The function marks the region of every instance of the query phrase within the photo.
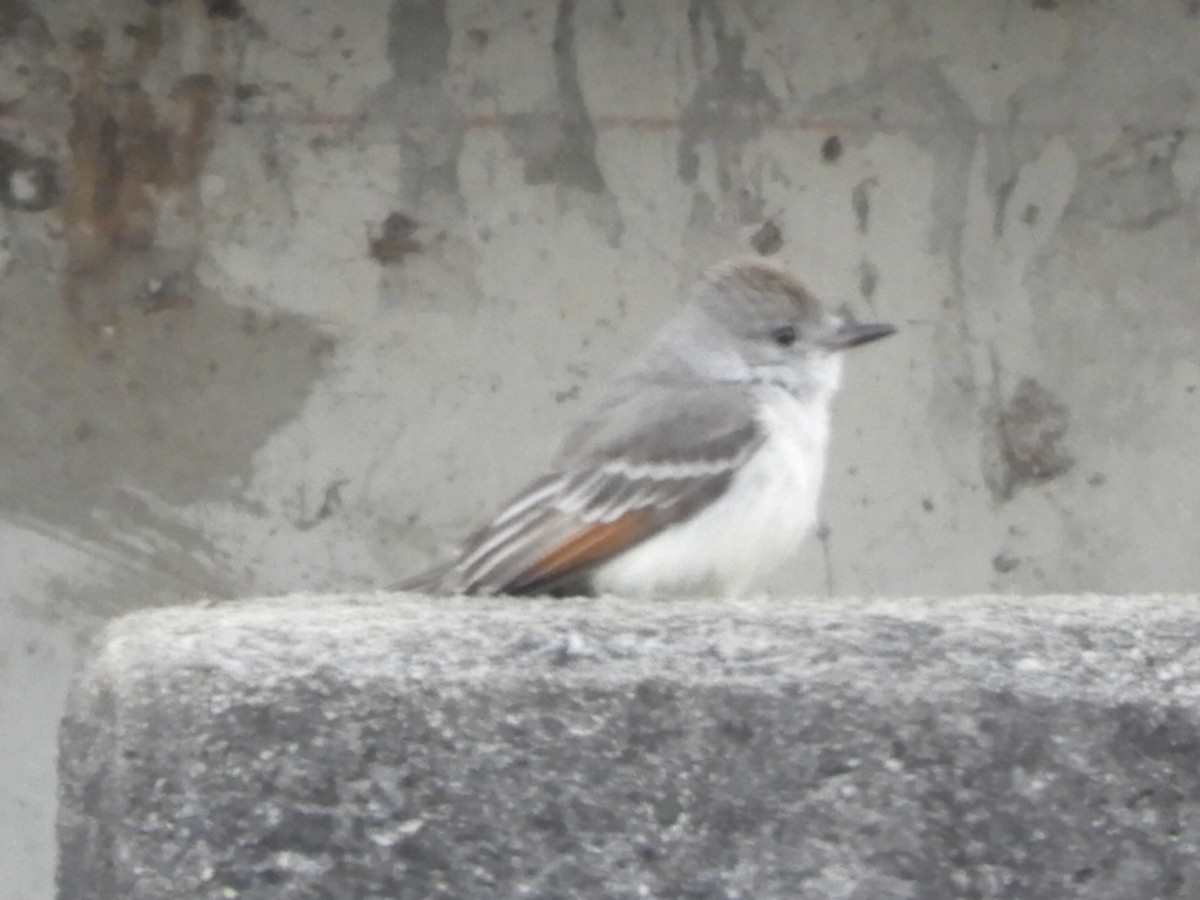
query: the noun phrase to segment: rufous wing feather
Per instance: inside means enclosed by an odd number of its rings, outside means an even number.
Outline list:
[[[654,533],[658,528],[658,518],[652,509],[636,509],[610,521],[584,524],[566,539],[541,556],[524,572],[509,584],[508,591],[515,593],[532,593],[544,590],[552,590],[557,585],[566,584]]]

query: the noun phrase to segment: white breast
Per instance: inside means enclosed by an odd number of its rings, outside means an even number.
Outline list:
[[[825,395],[803,403],[779,387],[761,386],[758,417],[767,438],[716,501],[687,521],[669,528],[606,563],[593,574],[596,590],[628,595],[697,593],[702,594],[743,595],[756,587],[796,551],[815,523],[829,437],[829,402]]]

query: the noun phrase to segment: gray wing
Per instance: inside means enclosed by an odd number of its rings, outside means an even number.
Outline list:
[[[618,553],[695,514],[725,492],[736,471],[764,440],[748,397],[736,386],[714,385],[690,387],[652,385],[638,393],[612,398],[569,434],[550,474],[531,483],[510,501],[489,523],[469,537],[455,559],[398,587],[432,593],[503,594],[542,594],[584,589],[591,571]]]

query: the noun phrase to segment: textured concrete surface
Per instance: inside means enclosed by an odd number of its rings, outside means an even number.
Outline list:
[[[937,900],[1195,897],[1200,891],[1200,597],[970,597],[950,600],[572,601],[448,601],[375,595],[363,598],[302,597],[137,613],[111,625],[76,685],[62,734],[61,898],[474,898],[479,897],[839,898]]]
[[[837,414],[823,530],[777,583],[780,593],[830,594],[1192,590],[1200,581],[1195,490],[1200,424],[1200,97],[1200,8],[1186,0],[980,0],[631,3],[620,0],[370,0],[342,5],[286,0],[100,0],[87,4],[0,0],[0,760],[0,900],[43,900],[52,889],[54,732],[79,640],[120,610],[187,599],[378,586],[423,566],[538,467],[560,424],[670,310],[680,284],[716,257],[752,246],[774,254],[834,302],[902,325],[902,334],[852,363]]]

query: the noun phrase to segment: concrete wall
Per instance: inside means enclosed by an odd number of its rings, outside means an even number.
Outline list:
[[[538,466],[561,422],[585,404],[596,382],[669,313],[680,285],[715,257],[752,246],[772,251],[830,300],[902,325],[902,334],[853,359],[838,410],[823,532],[779,581],[780,591],[822,594],[1187,590],[1200,576],[1195,505],[1200,385],[1200,7],[1189,0],[657,3],[576,1],[308,3],[247,0],[49,4],[0,0],[0,760],[0,897],[36,900],[51,890],[55,726],[79,637],[123,609],[190,598],[381,585],[425,563]]]

